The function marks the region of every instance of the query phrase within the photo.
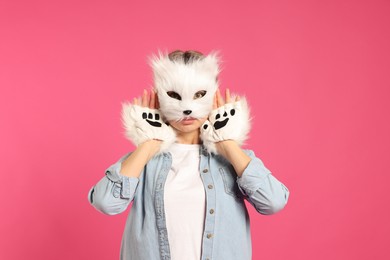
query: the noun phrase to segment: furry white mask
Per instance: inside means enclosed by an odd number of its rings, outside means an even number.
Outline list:
[[[166,55],[160,54],[151,58],[151,64],[154,74],[154,85],[160,104],[159,110],[129,103],[123,104],[122,115],[122,120],[127,138],[137,145],[152,139],[161,140],[162,142],[159,152],[165,152],[176,139],[176,134],[173,128],[165,123],[169,121],[179,121],[189,118],[203,119],[208,118],[202,126],[200,136],[207,151],[217,154],[215,143],[226,140],[234,140],[240,145],[246,140],[250,127],[250,121],[249,108],[244,97],[239,101],[229,103],[212,110],[215,93],[218,88],[219,60],[215,52],[206,56],[197,56],[197,52],[185,53],[178,51]]]
[[[177,60],[173,61],[169,59],[168,55],[159,53],[159,55],[151,58],[151,65],[154,75],[154,87],[159,99],[160,110],[165,120],[172,121],[179,121],[185,118],[191,117],[199,119],[207,117],[212,109],[213,101],[215,93],[218,88],[218,84],[217,77],[220,71],[219,66],[219,60],[216,53],[212,53],[200,59],[192,60],[188,62],[184,62],[184,60]]]

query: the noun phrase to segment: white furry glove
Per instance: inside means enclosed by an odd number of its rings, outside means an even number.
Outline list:
[[[211,152],[217,154],[215,143],[226,140],[232,140],[236,141],[241,146],[247,138],[250,128],[250,120],[249,109],[246,101],[243,97],[241,100],[233,103],[228,103],[212,111],[211,112],[207,121],[202,125],[201,130],[201,138],[205,147]]]
[[[155,139],[163,141],[159,152],[165,151],[176,139],[176,135],[173,129],[162,121],[161,116],[158,110],[131,104],[130,103],[126,103],[122,105],[122,122],[125,129],[125,134],[127,138],[131,141],[137,146],[142,143],[148,140]]]

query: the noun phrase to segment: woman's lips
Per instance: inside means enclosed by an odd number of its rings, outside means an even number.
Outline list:
[[[189,125],[193,123],[196,119],[191,117],[185,117],[187,118],[183,118],[181,121],[182,124],[185,125]]]

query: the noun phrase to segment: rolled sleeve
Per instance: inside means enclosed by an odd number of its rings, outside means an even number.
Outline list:
[[[91,205],[95,207],[99,211],[105,214],[112,215],[118,214],[126,210],[128,206],[133,199],[138,185],[139,179],[134,177],[128,177],[120,174],[121,166],[121,162],[127,158],[131,154],[128,154],[120,159],[119,161],[112,165],[106,170],[105,175],[89,192],[88,198]]]
[[[237,177],[237,183],[240,190],[259,213],[266,215],[273,214],[283,209],[287,203],[289,195],[289,191],[286,186],[274,177],[271,173],[271,171],[266,168],[261,160],[254,155],[253,151],[246,151],[247,155],[251,157],[251,160],[241,177]]]

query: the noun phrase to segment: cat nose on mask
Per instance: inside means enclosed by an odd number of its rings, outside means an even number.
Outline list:
[[[186,110],[182,112],[184,113],[182,114],[189,115],[193,112],[190,110]]]

